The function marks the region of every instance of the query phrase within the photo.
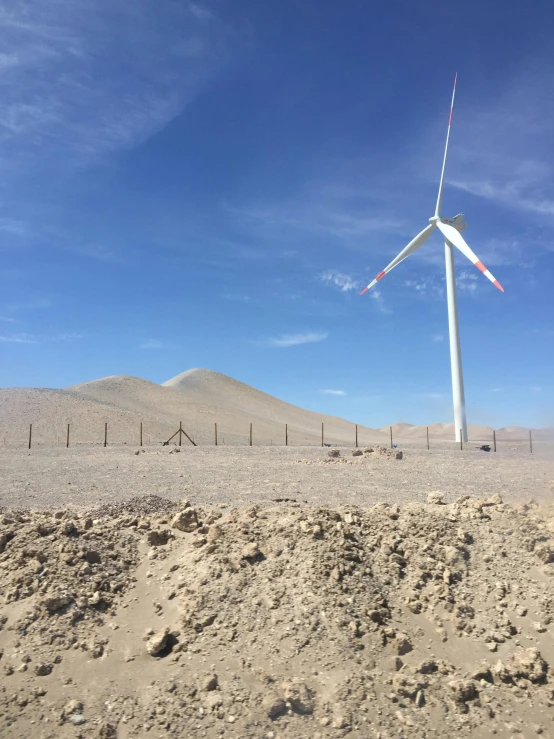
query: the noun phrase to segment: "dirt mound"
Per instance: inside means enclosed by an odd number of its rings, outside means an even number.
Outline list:
[[[113,737],[172,736],[300,737],[479,736],[510,736],[530,727],[548,737],[554,732],[552,683],[554,603],[554,511],[531,504],[509,507],[497,494],[480,501],[466,496],[447,506],[437,493],[430,504],[378,505],[370,509],[309,507],[287,503],[270,508],[230,509],[225,505],[203,509],[150,497],[85,512],[1,512],[0,517],[0,671],[0,732],[3,737],[75,737]]]

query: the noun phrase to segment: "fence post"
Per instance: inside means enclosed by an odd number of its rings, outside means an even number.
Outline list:
[[[105,426],[104,441],[104,447],[108,446],[107,445],[107,434],[108,424],[109,423],[105,422]]]
[[[219,445],[218,444],[218,436],[217,423],[215,423],[214,426],[214,434],[215,446]]]
[[[252,446],[252,429],[253,425],[254,424],[250,423],[249,441],[249,445]]]
[[[529,433],[529,437],[530,449],[530,453],[533,453],[532,438],[532,432],[530,428]]]
[[[70,430],[70,425],[68,422],[67,427],[66,446],[66,448],[69,448]]]
[[[29,427],[29,437],[28,448],[31,449],[32,439],[32,422]]]
[[[356,423],[355,430],[355,447],[358,448],[358,426]]]
[[[179,446],[183,445],[182,444],[182,423],[180,420],[179,435]]]
[[[460,429],[460,450],[464,449],[463,448],[463,442],[462,429]]]
[[[496,433],[494,429],[493,430],[493,444],[494,452],[498,451],[497,450],[496,443]]]
[[[429,428],[427,425],[426,430],[427,448],[428,451],[429,449]]]
[[[392,426],[390,426],[390,447],[392,450],[393,446],[393,435]]]
[[[142,448],[143,444],[143,424],[144,423],[140,422],[140,445]]]
[[[324,424],[322,421],[321,428],[321,445],[323,448],[324,444]]]
[[[285,424],[285,446],[288,446],[288,424]]]

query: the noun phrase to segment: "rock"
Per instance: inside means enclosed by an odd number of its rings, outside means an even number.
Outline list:
[[[81,714],[74,714],[70,716],[69,715],[68,721],[77,726],[86,723],[86,721],[85,717]]]
[[[85,553],[85,557],[86,561],[90,564],[101,564],[101,557],[98,551],[94,550],[87,550]]]
[[[60,593],[53,594],[43,599],[39,604],[50,613],[55,613],[73,601],[72,595],[62,592]]]
[[[167,544],[169,540],[173,535],[169,529],[164,529],[160,530],[152,530],[148,532],[146,539],[149,544],[154,547],[159,546],[163,546]]]
[[[496,493],[484,501],[483,501],[482,505],[485,506],[492,506],[499,505],[503,504],[503,500],[501,496],[497,493]]]
[[[337,449],[332,449],[328,451],[328,456],[332,458],[336,458],[340,457],[340,451]]]
[[[437,491],[433,491],[428,493],[427,498],[427,503],[435,505],[444,505],[444,493]]]
[[[146,651],[152,656],[156,656],[166,648],[170,630],[168,626],[165,627],[149,639],[146,643]]]
[[[454,695],[455,702],[464,703],[476,699],[478,696],[478,692],[474,682],[470,680],[451,680],[448,684]]]
[[[251,560],[255,559],[259,557],[261,553],[257,543],[254,542],[250,542],[242,549],[241,556],[244,559]]]
[[[290,682],[286,682],[282,684],[285,699],[289,704],[294,712],[299,713],[304,715],[308,715],[312,713],[314,709],[313,693],[305,684],[297,679],[295,679]]]
[[[394,639],[393,642],[394,647],[398,655],[405,655],[413,650],[413,646],[408,636],[402,633],[398,633]]]
[[[554,549],[545,543],[542,542],[535,545],[534,550],[533,550],[535,554],[544,564],[548,564],[554,562]]]
[[[357,456],[363,456],[363,451],[360,449],[353,449],[352,452],[352,456],[356,457]]]
[[[62,713],[63,717],[67,718],[69,716],[73,714],[78,714],[82,713],[84,707],[83,702],[79,700],[73,699],[68,702],[64,708]]]
[[[79,533],[76,525],[74,521],[70,520],[65,522],[62,528],[63,533],[68,536],[75,536]]]
[[[267,715],[271,720],[275,720],[286,713],[287,709],[286,703],[284,699],[274,694],[264,696],[262,703],[262,706]]]
[[[403,459],[403,452],[401,451],[397,451],[395,454],[395,459],[399,460],[402,459]]]
[[[198,517],[195,509],[188,507],[183,510],[179,511],[174,517],[171,522],[172,527],[184,532],[189,533],[195,531],[198,527]]]
[[[140,450],[137,450],[133,453],[138,456],[139,454],[140,456]]]
[[[202,691],[215,691],[218,687],[218,678],[216,674],[208,675],[204,680],[202,684]]]
[[[35,675],[40,676],[46,676],[52,673],[53,668],[53,664],[49,663],[38,663],[34,669]]]

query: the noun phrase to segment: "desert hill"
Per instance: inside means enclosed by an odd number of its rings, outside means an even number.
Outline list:
[[[325,442],[334,444],[353,445],[355,436],[354,424],[344,419],[309,411],[288,403],[223,374],[211,370],[195,368],[182,373],[160,384],[128,375],[110,376],[60,389],[34,388],[16,388],[0,389],[0,446],[24,445],[32,422],[34,443],[61,444],[65,442],[68,422],[70,426],[70,443],[104,443],[104,425],[108,422],[108,443],[126,443],[135,446],[139,441],[139,425],[143,424],[144,443],[161,443],[175,432],[180,422],[197,444],[214,444],[214,424],[218,423],[218,440],[220,444],[248,444],[249,428],[253,423],[253,443],[257,445],[284,444],[286,423],[291,446],[321,444],[321,423],[325,424]],[[396,422],[393,426],[393,439],[418,442],[426,437],[426,427]],[[358,426],[358,444],[389,443],[389,426],[376,430]],[[528,439],[529,429],[513,426],[497,430],[497,439],[512,441]],[[437,424],[429,425],[430,439],[452,441],[454,424]],[[492,440],[492,427],[470,425],[468,429],[471,440]],[[553,439],[553,429],[533,430],[533,437],[536,441]]]
[[[296,445],[321,443],[321,424],[325,423],[325,441],[336,444],[354,444],[354,424],[342,419],[304,410],[219,373],[208,370],[195,369],[181,374],[161,385],[139,378],[125,375],[111,376],[71,386],[62,390],[13,388],[0,390],[0,437],[5,445],[22,444],[28,435],[29,423],[33,424],[34,443],[64,443],[69,422],[71,443],[104,442],[104,424],[108,422],[108,443],[138,444],[139,426],[142,421],[145,443],[156,443],[168,439],[179,426],[179,421],[197,444],[214,444],[214,423],[218,423],[218,439],[220,444],[244,444],[248,442],[249,426],[253,423],[253,444],[284,444],[286,423],[288,426],[289,444]],[[385,439],[380,432],[360,426],[358,432],[359,444],[377,443]]]

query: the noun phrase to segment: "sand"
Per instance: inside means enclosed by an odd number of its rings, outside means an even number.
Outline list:
[[[0,729],[3,739],[76,737],[258,737],[262,739],[431,737],[548,736],[553,735],[554,511],[552,505],[509,505],[497,494],[485,498],[463,496],[446,505],[434,490],[426,503],[366,506],[314,506],[289,503],[235,508],[224,505],[199,506],[152,496],[86,511],[0,511],[0,566],[2,571]]]

